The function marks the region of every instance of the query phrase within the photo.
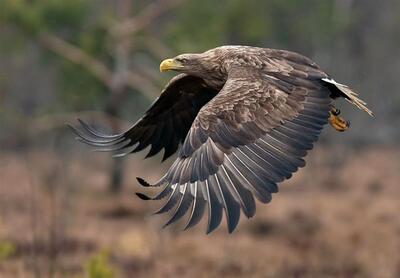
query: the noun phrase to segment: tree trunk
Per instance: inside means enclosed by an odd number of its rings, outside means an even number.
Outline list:
[[[128,90],[127,88],[123,89],[123,88],[116,87],[116,89],[111,92],[109,101],[107,103],[106,114],[110,116],[109,124],[114,134],[121,131],[120,121],[116,120],[120,118],[119,109],[123,102],[125,94]],[[124,167],[123,158],[113,158],[112,165],[110,170],[109,191],[114,194],[118,193],[122,190],[123,186],[123,173]]]
[[[106,113],[112,116],[110,125],[114,132],[119,132],[120,128],[119,123],[113,119],[119,118],[119,111],[125,96],[128,90],[128,84],[127,79],[129,71],[130,42],[130,36],[115,36],[113,56],[114,56],[114,69],[112,81],[112,88],[109,101],[106,109]],[[122,190],[123,182],[123,158],[118,158],[113,160],[113,163],[111,168],[109,188],[110,192],[114,193],[118,193]],[[121,21],[129,17],[131,9],[131,0],[119,0],[115,2],[116,14]]]
[[[123,185],[123,158],[113,158],[112,165],[110,169],[109,182],[109,191],[115,194],[119,193],[122,189]],[[111,100],[106,110],[106,114],[110,116],[110,125],[114,133],[119,132],[120,128],[118,121],[114,119],[119,117],[118,109],[119,103]],[[115,94],[111,94],[112,97]]]

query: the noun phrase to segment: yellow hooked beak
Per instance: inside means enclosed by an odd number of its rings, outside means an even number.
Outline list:
[[[175,70],[183,68],[183,65],[175,60],[173,59],[167,59],[163,61],[162,61],[160,65],[160,72],[164,72],[170,70]]]

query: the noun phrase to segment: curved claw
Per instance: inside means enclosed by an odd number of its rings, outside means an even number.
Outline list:
[[[341,112],[338,108],[334,107],[332,109],[332,114],[335,116],[339,116]]]

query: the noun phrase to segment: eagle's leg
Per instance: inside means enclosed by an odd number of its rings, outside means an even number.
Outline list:
[[[340,111],[340,110],[333,106],[332,107],[329,114],[329,119],[328,119],[331,126],[337,130],[337,131],[342,132],[346,130],[350,127],[350,122],[343,119],[344,118],[339,117]]]

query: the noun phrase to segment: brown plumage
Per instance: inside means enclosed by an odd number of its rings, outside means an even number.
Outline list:
[[[289,178],[300,167],[305,166],[304,156],[312,148],[328,118],[337,116],[330,114],[333,98],[343,97],[370,114],[363,101],[346,86],[335,82],[310,59],[293,52],[244,46],[224,46],[199,54],[185,54],[163,61],[160,66],[161,71],[172,70],[183,72],[171,80],[158,99],[138,122],[125,132],[117,135],[103,135],[81,121],[82,129],[74,129],[79,139],[102,150],[114,151],[119,156],[139,151],[151,146],[148,156],[152,156],[164,149],[164,160],[179,149],[177,158],[163,178],[154,185],[150,185],[142,179],[137,179],[143,186],[163,186],[161,192],[154,197],[138,194],[143,199],[168,199],[157,213],[163,213],[175,209],[167,225],[173,223],[190,211],[185,228],[192,227],[200,221],[206,208],[208,212],[207,232],[213,231],[220,224],[224,210],[229,232],[234,230],[239,221],[240,211],[249,218],[255,214],[255,198],[266,204],[272,199],[271,194],[278,192],[277,183]]]

